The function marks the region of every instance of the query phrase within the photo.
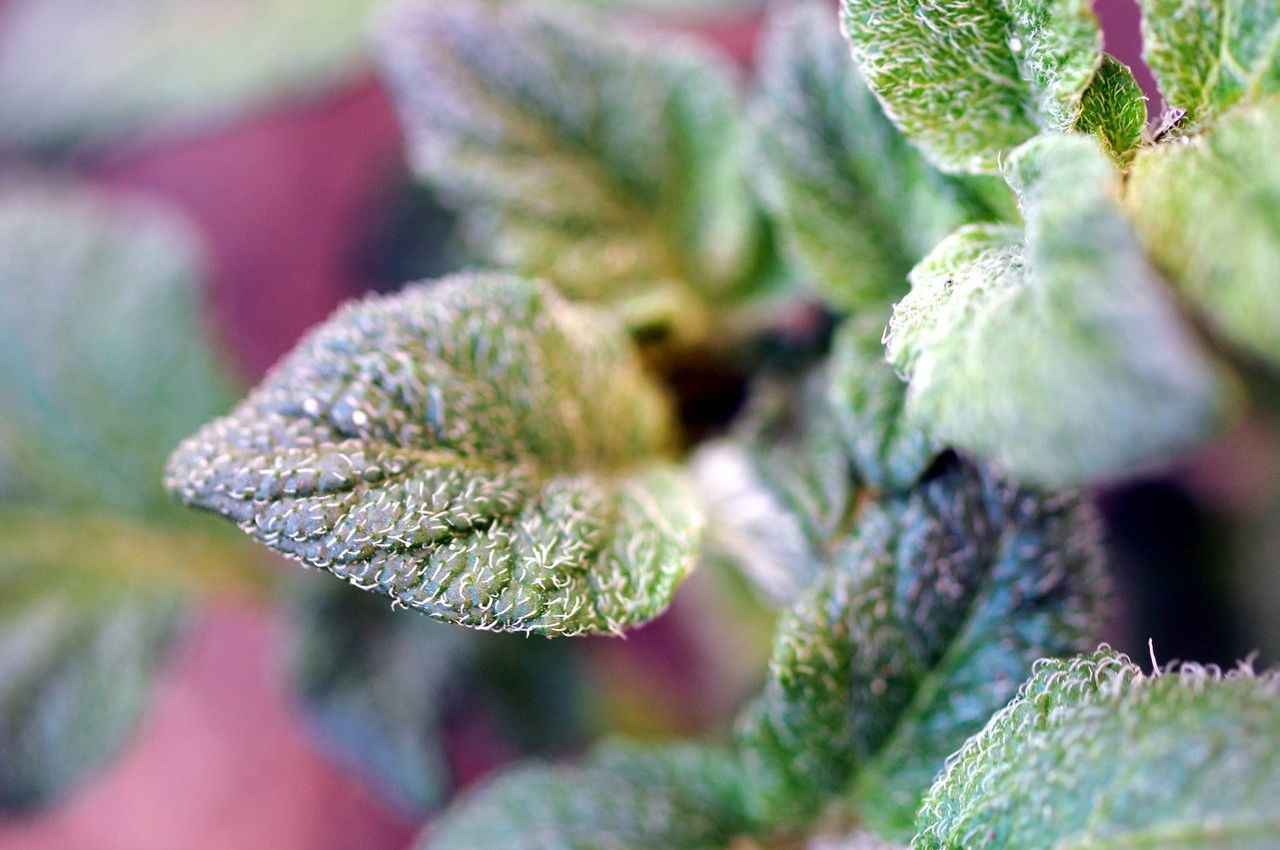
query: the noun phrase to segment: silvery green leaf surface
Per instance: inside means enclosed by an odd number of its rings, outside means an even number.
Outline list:
[[[182,502],[229,517],[251,536],[287,555],[445,621],[486,629],[561,634],[619,631],[660,614],[693,562],[703,521],[682,473],[666,458],[674,429],[667,400],[645,374],[621,327],[601,310],[567,304],[547,285],[500,274],[475,274],[407,287],[401,294],[349,304],[308,335],[230,416],[214,421],[179,447],[168,466],[167,485]]]
[[[735,838],[749,830],[737,791],[739,765],[730,752],[693,745],[654,747],[615,743],[596,749],[580,766],[560,767],[538,764],[514,768],[458,802],[424,838],[420,850],[473,850],[484,847],[533,850],[724,850]]]
[[[1186,111],[1187,125],[1204,124],[1240,100],[1251,100],[1280,89],[1280,8],[1271,0],[1142,0],[1144,59],[1159,83],[1163,95],[1170,105]]]
[[[908,4],[893,0],[841,0],[841,23],[865,78],[895,122],[941,168],[950,172],[995,173],[1001,156],[1043,129],[1067,130],[1079,116],[1081,96],[1101,61],[1102,35],[1087,0],[950,0]]]
[[[1280,137],[1280,96],[1228,111],[1203,133],[1143,151],[1136,161],[1127,188],[1126,198],[1135,225],[1155,263],[1165,272],[1181,295],[1207,318],[1213,330],[1231,344],[1275,366],[1280,364],[1280,289],[1274,283],[1280,266],[1280,158],[1274,141]]]
[[[1091,511],[1073,495],[1041,495],[959,461],[906,495],[868,505],[858,517],[856,533],[832,559],[832,566],[795,604],[779,623],[766,691],[745,717],[740,734],[753,801],[763,822],[810,817],[826,801],[843,797],[882,838],[908,837],[917,805],[948,755],[1012,697],[1037,657],[1074,652],[1096,639],[1104,590],[1096,521]]]
[[[383,66],[407,135],[410,157],[418,173],[459,209],[475,246],[497,264],[551,280],[570,297],[612,303],[636,321],[658,315],[674,322],[695,322],[703,301],[728,298],[756,260],[758,217],[748,196],[743,159],[745,132],[731,72],[720,60],[670,34],[650,37],[612,27],[581,9],[552,9],[519,3],[494,5],[460,1],[441,6],[407,3],[385,19],[382,43]]]
[[[1096,135],[1103,147],[1119,165],[1128,165],[1142,143],[1147,120],[1146,99],[1131,70],[1113,57],[1106,54],[1093,79],[1082,95],[1081,112],[1075,124],[1076,131]]]
[[[915,850],[1004,847],[1028,850],[1098,850],[1130,848],[1266,850],[1280,843],[1280,705],[1280,677],[1240,671],[1227,674],[1190,665],[1148,677],[1126,657],[1103,647],[1092,655],[1040,662],[1015,699],[954,756],[920,808]]]
[[[42,148],[133,139],[140,133],[170,132],[234,116],[287,96],[313,93],[352,75],[366,47],[366,18],[375,0],[150,0],[11,0],[0,15],[0,136],[21,145]]]
[[[169,448],[196,424],[224,410],[231,400],[230,385],[209,350],[199,318],[200,257],[195,237],[184,221],[154,206],[124,201],[77,188],[23,183],[0,188],[0,415],[15,464],[45,500],[140,515],[169,509],[159,479]]]
[[[1149,265],[1119,203],[1119,176],[1095,139],[1080,135],[1040,137],[1018,150],[1008,161],[1007,175],[1019,195],[1027,229],[970,225],[947,239],[912,271],[912,292],[896,306],[886,347],[891,361],[908,380],[907,410],[938,439],[995,461],[1024,480],[1058,485],[1117,475],[1140,464],[1156,462],[1196,445],[1219,429],[1233,408],[1234,387],[1181,319],[1163,281]]]
[[[860,75],[839,32],[836,11],[826,2],[806,2],[780,8],[770,19],[761,47],[760,88],[754,104],[757,145],[764,168],[760,173],[762,192],[779,221],[791,252],[821,287],[824,296],[839,308],[882,308],[906,290],[906,274],[945,234],[974,217],[961,188],[935,170],[888,119]]]
[[[297,631],[289,664],[293,688],[317,747],[372,786],[380,798],[389,800],[403,811],[420,814],[448,798],[451,780],[442,742],[445,700],[459,667],[468,662],[474,649],[470,633],[428,619],[393,612],[385,599],[314,576],[300,587],[292,606]]]
[[[869,316],[849,318],[836,332],[830,357],[827,396],[834,424],[843,439],[845,449],[863,480],[879,491],[890,493],[905,491],[915,484],[943,448],[916,422],[909,421],[905,411],[907,385],[886,362],[882,340],[884,323]]]
[[[189,230],[160,207],[116,200],[69,185],[22,182],[0,188],[0,455],[0,691],[0,811],[24,811],[56,800],[101,768],[133,732],[180,618],[184,598],[203,590],[241,586],[259,581],[238,547],[191,525],[166,504],[159,483],[168,443],[225,404],[228,383],[218,369],[196,318],[198,258]]]
[[[730,437],[702,446],[691,463],[709,519],[707,549],[736,565],[774,605],[786,606],[821,573],[830,551],[846,534],[858,502],[861,484],[826,399],[828,380],[825,370],[818,370],[802,378],[786,377],[758,382],[749,405]]]

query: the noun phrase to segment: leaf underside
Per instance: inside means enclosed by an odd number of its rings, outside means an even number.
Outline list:
[[[287,555],[443,620],[483,629],[561,634],[616,631],[660,614],[693,562],[702,519],[683,477],[665,457],[673,428],[666,400],[648,380],[616,323],[596,309],[569,306],[544,284],[491,274],[462,276],[349,305],[308,336],[235,411],[182,444],[171,461],[166,484],[183,502],[227,516],[256,539]]]

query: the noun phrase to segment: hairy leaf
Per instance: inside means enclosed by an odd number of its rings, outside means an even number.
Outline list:
[[[757,140],[765,168],[761,173],[763,193],[781,222],[789,247],[835,305],[846,308],[879,308],[901,296],[910,267],[947,233],[971,218],[975,203],[955,184],[933,169],[887,118],[859,74],[838,31],[835,12],[826,2],[805,2],[786,7],[774,15],[764,37],[761,60],[761,90],[755,104]]]
[[[810,816],[825,800],[848,793],[861,816],[884,837],[908,836],[917,804],[950,753],[1009,700],[1037,657],[1074,652],[1095,637],[1103,585],[1095,520],[1089,510],[1072,496],[1043,496],[966,465],[957,464],[905,496],[868,506],[859,518],[857,535],[833,558],[831,568],[780,622],[766,691],[744,722],[742,734],[755,800],[764,821]]]
[[[729,72],[717,60],[674,38],[622,37],[580,10],[534,9],[528,5],[461,2],[434,8],[414,4],[388,19],[384,40],[385,67],[418,173],[460,209],[476,246],[498,264],[550,279],[571,297],[620,304],[636,321],[659,314],[674,321],[695,322],[701,299],[727,297],[754,261],[758,217],[748,199],[742,158],[744,131]]]
[[[1263,94],[1280,90],[1280,7],[1271,0],[1142,0],[1144,57],[1154,74],[1169,105],[1185,111],[1187,124],[1203,124],[1238,101],[1255,99]]]
[[[1080,111],[1080,99],[1101,61],[1102,36],[1087,0],[935,0],[911,5],[893,0],[841,0],[843,28],[864,75],[889,114],[939,167],[952,172],[996,172],[1000,156],[1044,128],[1064,130],[1074,123]]]
[[[692,745],[643,748],[636,745],[613,744],[597,749],[580,767],[558,768],[537,764],[511,770],[456,805],[420,845],[425,850],[472,850],[491,847],[515,850],[721,850],[748,828],[736,787],[739,767],[731,753]]]
[[[915,484],[942,449],[917,423],[908,421],[904,410],[907,386],[884,360],[883,322],[855,318],[847,321],[838,331],[832,346],[829,369],[828,402],[835,425],[843,439],[846,451],[863,479],[874,488],[889,493],[903,491]]]
[[[1273,97],[1255,105],[1243,106],[1226,114],[1205,132],[1178,144],[1166,144],[1144,151],[1135,163],[1128,185],[1127,197],[1134,224],[1157,265],[1167,273],[1186,299],[1207,315],[1214,330],[1246,352],[1280,366],[1280,287],[1276,287],[1276,273],[1280,266],[1280,159],[1274,141],[1280,137],[1280,98]]]
[[[1204,439],[1220,425],[1230,408],[1232,388],[1180,319],[1158,276],[1149,266],[1118,203],[1118,177],[1095,141],[1083,136],[1045,136],[1019,149],[1008,162],[1008,176],[1018,193],[1027,225],[1025,234],[1008,227],[974,226],[957,231],[912,271],[912,292],[896,307],[888,340],[889,358],[909,380],[907,410],[941,440],[993,459],[1021,478],[1046,483],[1069,483],[1117,474],[1136,465],[1163,459]]]
[[[227,386],[203,340],[195,312],[198,259],[189,230],[167,212],[149,205],[116,201],[72,186],[23,183],[0,188],[0,455],[0,724],[0,811],[27,810],[58,798],[103,766],[132,732],[190,594],[256,585],[260,579],[237,546],[189,524],[165,502],[159,481],[168,444],[224,404]]]
[[[1142,141],[1147,120],[1146,99],[1131,70],[1113,57],[1106,55],[1095,76],[1082,96],[1080,115],[1075,124],[1075,130],[1097,136],[1103,147],[1119,165],[1128,165]]]
[[[472,654],[471,634],[428,619],[393,613],[384,599],[327,580],[303,585],[293,606],[299,630],[291,659],[292,683],[320,747],[404,810],[420,814],[448,797],[450,780],[441,737],[446,693],[457,669]]]
[[[42,148],[125,139],[140,131],[170,131],[228,117],[286,95],[313,92],[349,75],[364,49],[366,17],[374,0],[148,0],[12,0],[0,18],[0,135],[20,144]]]
[[[570,306],[543,284],[492,274],[457,277],[349,305],[308,336],[230,416],[216,421],[182,444],[170,462],[166,483],[183,502],[227,516],[263,544],[445,621],[487,629],[563,634],[619,630],[660,614],[693,561],[702,520],[682,476],[664,457],[673,427],[664,397],[648,380],[617,324],[597,309]]]
[[[1017,846],[1021,850],[1092,850],[1132,848],[1267,850],[1280,842],[1280,814],[1274,802],[1280,797],[1280,677],[1239,671],[1227,675],[1191,665],[1148,678],[1124,656],[1104,648],[1089,656],[1041,662],[1015,699],[952,759],[920,810],[915,850]]]

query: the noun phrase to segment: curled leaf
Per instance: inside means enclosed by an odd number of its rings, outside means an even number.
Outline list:
[[[1128,165],[1142,143],[1147,120],[1146,99],[1131,70],[1113,57],[1104,54],[1102,63],[1081,99],[1081,111],[1074,127],[1077,131],[1097,136],[1103,147],[1120,166]]]
[[[1190,665],[1149,678],[1122,655],[1105,648],[1085,657],[1041,661],[1016,698],[954,756],[921,807],[914,849],[927,850],[996,846],[1035,850],[1096,850],[1145,847],[1265,850],[1280,842],[1280,815],[1274,803],[1280,796],[1280,677],[1242,671],[1226,674]]]
[[[832,559],[831,567],[780,621],[766,692],[744,719],[741,734],[753,802],[765,822],[804,820],[832,798],[845,798],[878,834],[891,838],[907,837],[918,802],[949,754],[1011,697],[1037,657],[1073,652],[1091,641],[1099,622],[1103,585],[1096,520],[1073,495],[1047,496],[1021,489],[989,473],[959,463],[902,497],[868,506],[859,517],[857,532]]]
[[[1217,430],[1231,411],[1234,388],[1183,322],[1162,281],[1148,263],[1119,203],[1119,177],[1095,140],[1082,136],[1042,136],[1018,150],[1008,162],[1007,175],[1019,194],[1026,225],[1025,234],[1009,227],[969,226],[947,239],[912,271],[912,292],[896,306],[888,340],[889,358],[908,379],[907,411],[942,441],[992,459],[1024,480],[1061,485],[1118,474],[1140,464],[1161,460],[1197,444]]]
[[[617,324],[595,309],[570,306],[545,285],[503,275],[472,275],[411,287],[397,295],[350,304],[309,335],[230,416],[217,420],[180,446],[170,462],[166,484],[184,503],[222,514],[258,540],[292,557],[440,619],[478,628],[556,634],[615,631],[660,614],[692,564],[703,520],[681,475],[664,457],[673,433],[667,401],[645,375]]]

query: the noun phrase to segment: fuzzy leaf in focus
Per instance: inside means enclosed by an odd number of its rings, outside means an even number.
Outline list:
[[[1072,126],[1080,113],[1080,99],[1101,61],[1102,34],[1086,0],[935,0],[910,5],[895,0],[841,0],[843,30],[866,79],[896,123],[941,168],[950,172],[995,173],[1000,157],[1042,129],[1065,130]]]
[[[1280,842],[1280,742],[1280,677],[1240,671],[1224,675],[1191,665],[1148,678],[1124,656],[1104,648],[1088,656],[1040,662],[1015,699],[957,754],[929,793],[919,815],[915,850],[946,850],[994,846],[1034,850],[1094,850],[1132,848],[1267,850]]]
[[[908,270],[951,230],[972,219],[976,202],[967,198],[961,186],[933,169],[887,118],[851,60],[833,9],[825,2],[804,2],[784,7],[773,16],[765,33],[760,63],[761,88],[755,103],[756,138],[763,159],[762,192],[779,221],[791,251],[821,286],[823,295],[839,308],[882,308],[905,292]]]
[[[665,457],[674,435],[668,401],[642,371],[637,356],[617,323],[598,309],[571,306],[544,284],[499,274],[464,275],[347,305],[307,337],[235,411],[182,444],[171,460],[166,484],[184,503],[228,516],[254,538],[289,556],[443,620],[484,629],[561,634],[616,632],[662,612],[694,560],[702,521],[684,477]]]
[[[419,815],[448,797],[450,779],[441,737],[448,682],[471,655],[471,634],[431,620],[392,612],[384,600],[328,580],[314,580],[301,585],[292,606],[299,631],[295,638],[290,666],[293,688],[318,747],[368,783],[403,811]]]
[[[1074,652],[1096,639],[1104,588],[1096,522],[1090,510],[1072,495],[1041,496],[960,462],[905,495],[868,506],[858,518],[857,532],[832,559],[832,566],[780,621],[766,692],[746,716],[740,733],[755,804],[764,822],[811,817],[827,800],[844,797],[880,836],[893,839],[909,836],[915,809],[948,755],[1009,700],[1037,657]]]
[[[1113,57],[1106,55],[1092,81],[1083,94],[1081,113],[1074,126],[1077,131],[1094,135],[1099,139],[1103,147],[1119,165],[1128,165],[1142,142],[1147,119],[1146,99],[1131,70]]]
[[[692,745],[653,747],[614,743],[597,748],[581,766],[559,768],[535,764],[512,769],[457,803],[422,841],[421,850],[470,850],[501,847],[505,850],[600,850],[605,847],[632,850],[723,850],[748,829],[737,791],[740,767],[730,752]]]
[[[289,95],[314,93],[351,75],[365,49],[365,21],[374,0],[149,0],[14,0],[5,5],[0,20],[0,136],[27,147],[46,148],[129,139],[139,132],[169,132],[231,117]]]
[[[1156,265],[1166,272],[1182,296],[1207,316],[1212,328],[1236,346],[1274,366],[1280,366],[1280,289],[1275,282],[1280,263],[1280,161],[1275,142],[1280,136],[1280,96],[1229,111],[1204,132],[1179,143],[1164,144],[1142,152],[1136,161],[1126,189],[1135,229],[1140,233]]]
[[[1202,125],[1240,100],[1252,100],[1268,93],[1280,91],[1280,7],[1272,0],[1142,0],[1144,59],[1159,83],[1163,95],[1172,107],[1186,110],[1185,121],[1188,126]]]
[[[992,459],[1025,481],[1063,485],[1116,474],[1192,447],[1216,431],[1231,412],[1234,388],[1182,321],[1159,276],[1151,269],[1119,204],[1119,176],[1094,139],[1082,136],[1043,136],[1016,151],[1007,165],[1007,175],[1018,193],[1027,224],[1025,234],[1009,227],[969,226],[948,238],[912,272],[912,292],[896,306],[888,340],[889,358],[908,379],[907,413],[925,423],[938,439]]]
[[[238,545],[193,524],[166,503],[159,481],[170,442],[229,402],[228,383],[217,367],[196,317],[199,256],[189,229],[164,209],[110,198],[77,187],[23,182],[0,188],[0,450],[0,620],[0,811],[25,811],[56,800],[103,766],[127,739],[144,710],[153,679],[179,626],[186,598],[215,589],[224,591],[259,581]]]
[[[498,265],[552,280],[569,297],[612,303],[632,322],[661,321],[696,324],[704,301],[729,298],[756,260],[758,221],[744,182],[744,128],[730,70],[715,58],[669,34],[659,38],[614,32],[583,10],[537,8],[521,3],[454,2],[440,6],[405,4],[384,25],[383,62],[417,172],[458,208],[475,247]]]

